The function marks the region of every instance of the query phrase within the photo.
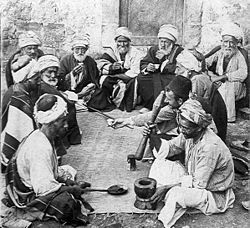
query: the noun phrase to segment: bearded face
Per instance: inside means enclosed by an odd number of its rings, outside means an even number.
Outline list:
[[[36,45],[28,45],[28,46],[21,48],[21,53],[24,55],[28,55],[30,58],[35,59],[38,57],[38,46]]]
[[[118,51],[121,55],[125,55],[129,50],[130,44],[130,40],[127,38],[123,36],[119,36],[116,40],[116,43]]]
[[[172,49],[174,44],[173,41],[170,40],[166,38],[159,38],[158,44],[159,48],[159,50],[163,51],[165,55],[169,55]]]
[[[57,67],[50,67],[46,68],[42,73],[41,71],[41,79],[46,83],[54,87],[56,87],[57,83],[58,83],[58,79],[57,75],[58,69]]]
[[[224,54],[227,58],[230,58],[236,53],[237,49],[237,41],[234,37],[229,35],[226,35],[222,37],[222,50]]]
[[[73,53],[74,57],[77,61],[82,62],[84,61],[86,57],[86,53],[88,49],[89,48],[85,47],[81,46],[82,47],[74,47],[73,49]]]

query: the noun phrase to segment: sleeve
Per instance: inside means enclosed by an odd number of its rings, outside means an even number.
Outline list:
[[[148,51],[145,57],[141,59],[143,60],[140,61],[140,69],[141,71],[145,70],[145,69],[149,63],[160,63],[159,60],[156,60],[155,53],[155,47],[151,47]]]
[[[49,193],[57,191],[61,186],[61,185],[55,178],[55,176],[53,170],[53,162],[52,147],[46,146],[45,147],[46,143],[43,143],[43,146],[37,147],[38,149],[32,153],[31,157],[30,166],[30,178],[33,189],[37,196],[40,196],[49,194]]]
[[[70,90],[71,86],[71,84],[70,79],[68,82],[67,79],[70,78],[70,72],[71,72],[68,66],[67,65],[67,60],[65,56],[60,62],[60,66],[58,74],[59,76],[58,89],[63,91]]]
[[[206,145],[198,151],[198,153],[197,162],[195,166],[195,170],[193,174],[193,182],[192,184],[194,188],[204,189],[206,188],[211,177],[215,169],[219,154],[218,156],[218,154],[216,150],[216,146],[214,145]]]
[[[183,135],[184,134],[179,134],[177,137],[171,140],[167,140],[161,139],[161,145],[159,151],[157,152],[155,148],[153,151],[154,156],[158,159],[164,159],[167,157],[171,157],[177,154],[178,154],[182,153],[185,149],[185,143],[186,141]]]
[[[239,50],[238,53],[236,57],[239,57],[237,58],[236,59],[236,63],[234,64],[237,64],[237,70],[230,72],[227,73],[228,81],[232,82],[237,81],[243,82],[247,77],[248,68],[247,67],[246,61],[243,55],[242,55]]]

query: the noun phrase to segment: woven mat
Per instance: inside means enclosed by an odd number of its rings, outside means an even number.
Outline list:
[[[119,196],[110,195],[104,192],[89,192],[85,194],[85,198],[92,206],[95,210],[95,213],[117,213],[121,212],[132,213],[156,213],[158,211],[150,211],[140,210],[134,207],[135,196],[134,189],[134,181],[139,178],[147,176],[150,168],[150,164],[136,161],[137,171],[128,171],[127,154],[134,154],[141,139],[141,129],[137,128],[131,129],[125,127],[121,129],[114,129],[107,127],[106,118],[97,113],[91,112],[77,113],[78,123],[83,133],[82,140],[82,144],[77,146],[71,146],[67,154],[64,159],[64,163],[68,163],[78,170],[78,180],[84,180],[90,182],[93,188],[107,188],[112,185],[117,184],[123,184],[129,188],[127,194]],[[122,112],[119,110],[113,110],[112,112],[106,113],[114,117],[125,117],[138,114],[138,110],[131,113]]]

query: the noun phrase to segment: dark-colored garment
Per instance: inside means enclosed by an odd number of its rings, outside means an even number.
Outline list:
[[[16,54],[20,54],[21,50],[19,50],[13,54],[8,61],[6,65],[6,70],[5,74],[7,86],[8,88],[12,85],[14,84],[13,76],[12,73],[11,68],[11,64]],[[38,50],[38,58],[39,58],[44,55],[43,51],[39,49]]]
[[[217,134],[223,141],[224,142],[226,141],[227,129],[227,111],[225,103],[222,97],[214,84],[212,84],[210,95],[209,97],[209,101],[212,108],[212,113],[213,119],[215,123],[218,132]]]
[[[79,93],[86,86],[90,83],[94,83],[99,89],[99,73],[95,60],[89,56],[86,56],[85,60],[83,62],[84,65],[86,70],[86,74],[84,76],[82,80],[76,87],[74,92]],[[71,54],[63,57],[60,62],[59,75],[58,90],[64,91],[69,90],[71,90],[70,85],[65,79],[66,75],[67,75],[77,66],[79,62],[74,58],[73,54]]]
[[[159,49],[158,46],[154,46],[149,49],[146,56],[142,59],[140,63],[140,67],[141,71],[145,70],[145,69],[149,63],[160,64],[160,67],[154,72],[148,72],[139,74],[137,78],[138,82],[138,95],[140,95],[142,99],[142,105],[148,109],[152,109],[153,103],[157,96],[159,95],[160,91],[164,90],[165,86],[169,84],[169,83],[175,76],[176,58],[180,52],[184,49],[178,45],[174,45],[174,46],[169,56],[164,58],[160,60],[156,58],[156,53]],[[168,58],[169,61],[160,73],[161,64]]]
[[[2,159],[2,164],[6,165],[16,151],[20,143],[18,139],[26,137],[30,132],[37,128],[33,116],[33,108],[36,101],[42,94],[47,93],[57,95],[63,98],[67,102],[68,108],[68,122],[69,126],[67,134],[64,138],[62,144],[62,139],[55,139],[56,150],[59,157],[67,153],[64,144],[66,147],[70,145],[79,144],[81,141],[81,136],[79,128],[77,123],[76,116],[76,112],[75,105],[67,100],[58,90],[40,80],[40,75],[38,74],[31,79],[23,83],[18,83],[10,87],[3,99],[4,108],[2,111],[2,131],[5,130],[6,125],[9,120],[16,123],[10,125],[15,127],[15,129],[6,129],[2,151],[2,157],[5,157],[7,159]],[[19,126],[24,122],[20,120],[24,120],[29,121],[23,126]],[[20,131],[20,129],[25,129],[25,131]],[[10,135],[8,132],[8,130],[12,132]],[[11,112],[8,111],[11,107]]]

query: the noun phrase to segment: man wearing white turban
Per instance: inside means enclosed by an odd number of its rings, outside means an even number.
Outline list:
[[[131,45],[131,39],[132,35],[127,27],[119,27],[115,32],[114,40],[115,44],[108,48],[99,60],[97,61],[98,67],[101,73],[100,83],[104,95],[101,99],[109,106],[115,105],[116,107],[130,112],[134,107],[136,103],[137,93],[137,83],[136,78],[140,71],[139,68],[139,64],[142,57],[142,53]],[[98,108],[104,109],[108,107],[101,106]]]
[[[240,34],[239,26],[233,23],[231,24],[226,24],[221,33],[222,39],[221,50],[218,51],[212,56],[207,60],[208,64],[209,74],[211,76],[211,80],[219,85],[219,90],[225,102],[227,109],[228,122],[234,122],[236,119],[236,115],[235,102],[245,97],[246,95],[246,86],[244,82],[247,77],[248,71],[248,67],[245,59],[242,53],[238,48],[237,45]]]
[[[81,195],[84,190],[77,185],[69,186],[69,184],[74,183],[74,176],[71,177],[71,182],[60,177],[58,167],[57,156],[54,145],[55,138],[62,137],[66,134],[68,126],[67,121],[67,104],[64,99],[56,95],[48,94],[44,94],[36,101],[34,108],[34,118],[39,128],[24,138],[15,155],[11,160],[7,168],[6,182],[7,184],[7,193],[10,199],[15,206],[20,209],[24,209],[28,218],[39,219],[53,218],[60,222],[76,223],[80,225],[86,224],[88,220],[87,215],[82,214],[81,209]]]
[[[234,167],[231,153],[227,147],[222,141],[208,126],[212,122],[212,117],[210,113],[209,107],[204,100],[188,99],[179,109],[178,125],[181,132],[179,136],[169,141],[158,139],[160,146],[154,149],[154,154],[156,158],[150,169],[149,177],[156,179],[157,183],[157,188],[156,192],[151,199],[153,203],[157,202],[164,201],[165,205],[159,214],[158,219],[163,222],[165,228],[171,228],[179,218],[186,212],[187,208],[195,208],[207,215],[224,212],[233,205],[235,198],[232,187],[234,182]],[[177,162],[168,160],[171,156],[182,153],[185,150],[185,162],[184,167]]]
[[[141,113],[151,110],[154,101],[159,94],[164,88],[175,76],[175,70],[176,58],[180,53],[184,49],[176,44],[178,37],[178,33],[177,28],[173,25],[169,24],[165,24],[160,27],[158,35],[158,45],[151,47],[148,51],[146,56],[141,60],[140,65],[141,74],[138,77],[138,92],[142,100],[142,104],[144,107],[141,111]]]
[[[75,92],[78,96],[78,98],[82,98],[92,92],[93,92],[96,87],[99,87],[99,74],[96,63],[94,59],[88,55],[88,51],[90,42],[89,34],[86,34],[82,36],[78,36],[74,37],[71,45],[72,49],[72,53],[65,56],[60,60],[59,79],[58,85],[58,89],[62,91],[70,90]]]
[[[41,42],[38,36],[32,31],[28,31],[23,33],[19,36],[18,42],[19,50],[11,56],[6,66],[6,78],[7,86],[9,87],[15,83],[21,82],[32,76],[33,73],[34,75],[33,69],[34,65],[35,65],[37,60],[43,55],[43,52],[37,47],[41,46]]]

